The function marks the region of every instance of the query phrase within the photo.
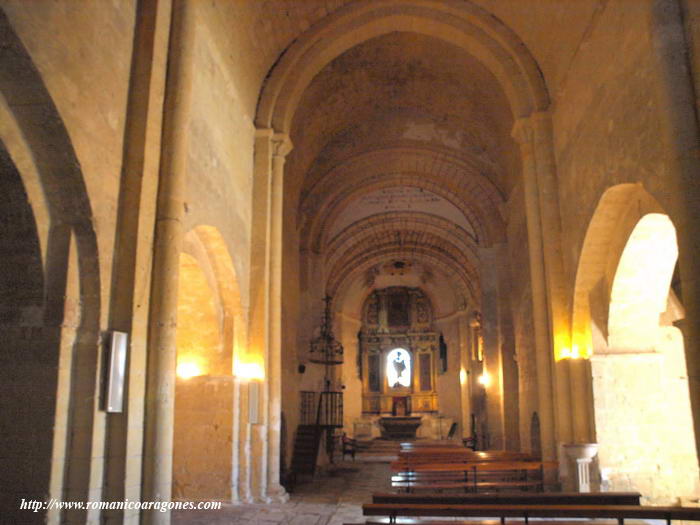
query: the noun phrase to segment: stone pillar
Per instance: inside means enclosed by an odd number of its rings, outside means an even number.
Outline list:
[[[378,332],[383,333],[388,333],[388,298],[386,290],[378,290],[377,293],[379,301],[378,302],[378,313],[379,325]]]
[[[520,144],[523,167],[523,180],[528,236],[529,264],[530,268],[533,308],[533,317],[535,337],[538,392],[538,412],[541,425],[541,439],[543,459],[554,460],[557,454],[555,439],[553,367],[554,347],[550,332],[550,323],[549,298],[545,267],[545,258],[543,242],[543,219],[541,212],[538,172],[540,167],[535,127],[531,118],[517,120],[513,129],[513,136]]]
[[[147,357],[150,299],[137,292],[150,288],[158,183],[159,175],[169,31],[172,19],[171,4],[167,1],[145,0],[137,3],[136,22],[127,108],[124,127],[124,145],[116,229],[112,289],[120,291],[110,296],[110,328],[129,333],[127,396],[124,413],[107,415],[108,450],[104,474],[105,490],[102,499],[108,501],[141,500],[143,439],[145,416],[146,379],[143,372],[147,367]],[[141,512],[135,509],[102,511],[102,519],[105,523],[136,522]]]
[[[281,396],[282,324],[282,279],[284,188],[284,166],[286,155],[292,150],[292,143],[287,135],[274,133],[272,137],[272,168],[269,187],[269,209],[268,266],[269,284],[267,296],[267,335],[266,356],[267,374],[266,383],[268,442],[267,455],[268,459],[267,470],[267,498],[272,501],[285,501],[289,498],[280,482]]]
[[[686,363],[697,454],[700,459],[700,259],[696,256],[700,250],[700,186],[697,181],[700,170],[700,132],[698,128],[698,118],[688,55],[689,49],[684,27],[682,10],[678,0],[651,0],[650,33],[657,69],[656,85],[662,137],[666,154],[666,171],[661,174],[664,186],[660,189],[668,196],[669,212],[676,228],[679,251],[679,267],[681,279],[682,299],[686,314],[684,322],[679,324],[684,335]]]
[[[461,410],[461,434],[463,438],[471,437],[471,415],[472,411],[471,400],[471,393],[469,377],[471,370],[470,340],[471,336],[471,329],[469,325],[469,316],[465,307],[461,307],[456,320],[458,324],[460,364],[460,388]]]
[[[481,266],[482,314],[482,324],[484,347],[484,371],[489,377],[489,384],[484,385],[486,396],[486,415],[488,424],[489,440],[489,447],[493,449],[503,449],[505,445],[504,408],[502,373],[502,358],[500,348],[500,335],[497,264],[497,248],[481,248],[478,253]]]
[[[508,248],[506,243],[495,245],[497,258],[499,317],[500,351],[503,397],[504,431],[505,438],[504,445],[506,450],[520,450],[519,400],[520,396],[518,378],[518,369],[515,357],[515,346],[514,331],[511,307],[512,292],[511,287],[511,274],[508,264]]]
[[[263,386],[262,399],[264,418],[261,426],[246,434],[246,438],[255,441],[246,445],[254,451],[253,457],[248,457],[248,480],[255,498],[265,501],[285,501],[288,496],[279,482],[280,470],[281,407],[282,275],[283,246],[284,160],[291,148],[291,142],[286,135],[277,133],[270,129],[258,129],[256,133],[254,193],[253,197],[254,211],[252,234],[251,271],[251,313],[250,352],[261,352],[265,363],[265,381]]]
[[[152,280],[146,403],[146,424],[144,446],[143,501],[171,501],[176,351],[177,300],[180,256],[183,238],[184,195],[186,180],[188,133],[188,118],[190,113],[194,32],[188,11],[190,4],[184,0],[176,0],[173,4],[161,154],[161,163],[157,202]],[[143,522],[149,524],[165,524],[170,522],[170,512],[143,511]]]

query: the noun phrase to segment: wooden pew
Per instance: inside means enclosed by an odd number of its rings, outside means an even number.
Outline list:
[[[451,452],[446,452],[443,450],[426,449],[426,450],[417,451],[399,452],[398,459],[391,463],[397,469],[404,466],[409,467],[414,464],[425,463],[438,463],[461,462],[471,461],[476,462],[505,461],[534,460],[535,458],[526,453],[505,451],[473,452],[475,451],[461,449]]]
[[[610,492],[588,493],[571,492],[547,493],[519,492],[521,493],[492,493],[448,494],[436,493],[430,494],[384,493],[374,493],[372,499],[372,503],[415,504],[516,504],[559,505],[640,505],[641,494],[637,492]]]
[[[550,462],[545,463],[532,461],[506,461],[498,462],[494,461],[485,463],[479,462],[449,463],[424,463],[412,465],[409,470],[401,470],[396,474],[392,476],[392,486],[409,492],[419,489],[443,490],[448,489],[463,489],[467,491],[514,489],[522,490],[529,489],[543,491],[543,472],[544,468],[556,467],[556,463]]]
[[[424,445],[419,447],[401,447],[398,453],[403,453],[407,454],[414,453],[439,452],[451,453],[459,453],[457,452],[479,455],[497,455],[520,454],[524,452],[509,450],[497,449],[481,450],[477,451],[467,448],[459,446]]]
[[[464,448],[460,443],[448,441],[441,441],[429,440],[431,441],[417,442],[404,442],[400,443],[401,450],[408,450],[428,448],[451,449],[460,449]]]
[[[624,519],[653,519],[664,520],[670,525],[671,520],[700,521],[700,508],[692,507],[665,507],[630,505],[558,505],[514,504],[445,504],[374,503],[363,505],[363,515],[368,516],[388,516],[391,523],[396,523],[396,517],[480,517],[489,518],[498,517],[503,525],[507,517],[524,519],[527,525],[529,518],[561,518],[616,519],[620,525],[624,525]],[[459,522],[450,522],[451,525]]]

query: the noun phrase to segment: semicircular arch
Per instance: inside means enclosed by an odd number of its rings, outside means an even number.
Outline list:
[[[381,243],[359,252],[347,252],[344,258],[337,262],[334,269],[328,273],[332,276],[328,281],[326,289],[331,296],[335,297],[347,279],[391,258],[413,258],[422,262],[427,262],[441,269],[445,275],[449,276],[456,287],[467,301],[476,303],[480,294],[477,277],[467,259],[457,259],[448,251],[426,243],[412,243],[398,242],[394,236]]]
[[[343,304],[346,296],[353,283],[371,268],[384,262],[388,259],[404,257],[405,253],[398,249],[385,248],[367,255],[351,268],[329,285],[329,293],[334,299],[334,304]],[[454,304],[458,307],[468,304],[473,305],[478,305],[478,290],[473,290],[467,285],[468,277],[460,272],[450,261],[446,261],[437,254],[425,251],[416,254],[421,262],[430,264],[444,274],[453,285],[452,291]],[[436,298],[430,296],[434,304]],[[368,293],[372,290],[368,289]]]
[[[333,13],[307,31],[288,48],[273,68],[263,87],[257,110],[256,125],[260,128],[271,128],[283,133],[289,133],[294,113],[305,90],[317,73],[335,58],[347,50],[363,42],[388,33],[397,31],[416,32],[444,40],[465,50],[486,65],[503,87],[515,118],[524,117],[548,107],[549,101],[545,84],[536,62],[523,43],[514,32],[482,8],[470,2],[402,0],[372,0],[353,3]]]
[[[493,184],[484,176],[469,166],[445,155],[435,158],[431,152],[401,149],[392,151],[388,157],[386,151],[372,152],[358,156],[328,173],[301,201],[299,209],[299,223],[301,227],[301,246],[309,246],[315,251],[320,251],[328,239],[330,227],[341,212],[352,202],[375,191],[400,186],[419,188],[434,193],[460,209],[468,223],[473,226],[479,242],[492,243],[502,239],[504,234],[504,221],[500,211],[503,199]],[[423,166],[431,166],[430,172],[426,172]]]
[[[625,183],[608,188],[602,195],[592,216],[583,242],[575,279],[573,300],[572,325],[573,342],[586,353],[594,353],[606,348],[608,344],[608,324],[610,300],[615,274],[626,243],[635,226],[644,215],[651,213],[665,213],[657,200],[639,184]],[[596,337],[594,342],[593,327],[600,338]]]
[[[349,226],[339,233],[327,244],[326,259],[330,264],[336,258],[342,247],[351,244],[364,244],[374,242],[387,233],[402,230],[410,230],[443,238],[454,245],[460,252],[468,257],[477,258],[476,249],[476,241],[471,235],[458,225],[441,217],[418,212],[387,212],[367,217]]]

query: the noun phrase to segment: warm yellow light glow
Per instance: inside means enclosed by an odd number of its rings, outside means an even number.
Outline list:
[[[554,339],[559,342],[559,346],[555,346],[555,358],[557,362],[564,359],[588,359],[592,354],[592,350],[590,342],[590,334],[574,333],[572,337],[573,341],[570,346],[564,343],[566,339],[564,336]]]
[[[671,282],[678,255],[675,227],[667,215],[655,213],[646,215],[639,221],[630,235],[618,264],[611,292],[608,322],[608,343],[611,349],[632,349],[646,351],[653,349],[661,336],[659,330],[659,315],[666,310]]]
[[[590,357],[591,353],[591,349],[587,347],[581,348],[578,344],[573,344],[571,348],[565,347],[561,348],[557,360],[570,359],[586,359]]]
[[[178,377],[185,379],[203,375],[201,368],[195,363],[190,361],[186,361],[178,364],[176,372]]]
[[[482,386],[487,387],[490,385],[491,381],[490,375],[486,372],[484,372],[479,376],[478,381]]]
[[[463,385],[467,384],[467,380],[468,376],[467,375],[467,371],[463,368],[461,368],[459,378],[460,376],[460,384]]]
[[[237,360],[235,367],[234,373],[237,378],[244,380],[264,380],[265,375],[263,368],[259,363],[252,362],[244,363]]]

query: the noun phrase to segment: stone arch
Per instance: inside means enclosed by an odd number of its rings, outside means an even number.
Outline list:
[[[471,236],[460,227],[443,218],[421,213],[402,213],[389,212],[381,214],[372,215],[351,225],[342,231],[329,243],[326,253],[327,267],[332,268],[337,260],[342,259],[348,251],[352,251],[353,247],[358,247],[379,243],[388,237],[396,237],[397,233],[404,232],[413,233],[412,237],[418,237],[422,240],[434,239],[441,241],[441,245],[452,248],[455,255],[464,258],[477,260],[476,245]],[[472,272],[476,272],[476,268],[473,263],[469,265]]]
[[[215,283],[222,310],[221,314],[226,351],[231,351],[234,359],[240,349],[244,348],[247,340],[247,328],[241,303],[241,296],[239,280],[226,243],[218,229],[212,226],[200,225],[192,230],[205,250],[215,278]]]
[[[290,132],[292,118],[302,94],[313,78],[323,67],[345,51],[363,42],[390,32],[399,31],[417,32],[444,40],[465,49],[483,63],[492,71],[503,87],[515,117],[519,118],[547,108],[549,101],[544,81],[535,61],[516,34],[486,11],[470,2],[459,2],[452,0],[446,2],[409,0],[373,0],[353,3],[333,13],[305,33],[288,48],[274,67],[264,85],[258,105],[256,123],[259,128],[271,128],[284,133]]]
[[[178,378],[176,382],[173,457],[173,496],[178,499],[198,500],[219,499],[230,500],[232,487],[236,487],[234,464],[238,460],[235,448],[233,399],[234,395],[233,365],[237,353],[245,343],[245,324],[241,307],[238,281],[226,243],[218,230],[214,226],[200,225],[186,233],[180,259],[180,275],[178,293]]]
[[[602,196],[585,237],[576,280],[574,308],[574,334],[591,359],[593,410],[602,479],[610,490],[637,490],[652,502],[669,502],[680,496],[688,496],[698,491],[698,472],[682,335],[673,323],[684,315],[682,306],[670,284],[678,254],[675,229],[671,220],[658,203],[640,184],[622,184],[608,189]],[[659,432],[651,429],[672,428],[675,432]]]
[[[442,154],[436,159],[431,152],[403,148],[367,153],[356,157],[332,170],[312,187],[302,200],[299,207],[301,223],[301,243],[318,252],[328,240],[328,227],[349,203],[373,191],[398,186],[409,186],[428,190],[442,197],[461,209],[467,220],[475,229],[477,241],[488,243],[499,241],[504,234],[504,222],[499,210],[502,197],[493,184],[474,167],[455,158]],[[446,179],[446,175],[459,172],[470,174],[460,184],[454,184],[460,178],[452,176]],[[418,166],[431,166],[431,173],[420,172]],[[397,165],[395,158],[401,159]],[[304,219],[313,216],[312,220]]]
[[[366,254],[355,262],[355,264],[326,285],[328,292],[334,299],[334,304],[342,304],[344,296],[352,281],[372,267],[383,262],[392,257],[402,257],[406,255],[400,248],[388,246],[381,249],[377,248]],[[474,305],[480,304],[480,298],[479,291],[472,288],[473,284],[466,273],[455,262],[445,258],[442,254],[419,248],[416,252],[416,257],[431,264],[442,271],[455,282],[454,293],[454,299],[456,304],[464,303]]]
[[[22,379],[22,385],[12,391],[27,418],[13,427],[23,432],[22,440],[33,449],[18,463],[24,466],[4,478],[0,491],[5,494],[26,488],[25,495],[35,494],[38,499],[45,499],[47,494],[58,499],[85,501],[89,500],[90,468],[84,460],[102,453],[93,450],[93,434],[95,422],[95,393],[98,389],[99,326],[101,311],[100,267],[91,206],[80,165],[67,130],[41,75],[4,12],[0,10],[0,135],[3,153],[3,170],[15,173],[6,183],[14,185],[14,191],[25,194],[25,212],[33,217],[10,217],[9,228],[20,228],[34,222],[33,232],[23,242],[33,255],[27,271],[44,273],[33,277],[29,300],[31,313],[24,308],[21,316],[3,327],[9,353],[19,352],[15,360],[8,354],[7,359],[26,364],[26,371],[1,367]],[[84,519],[84,511],[71,511],[75,521]],[[18,442],[18,437],[3,433],[3,438]],[[11,399],[5,396],[5,402],[12,405]]]
[[[615,185],[604,192],[592,216],[583,242],[575,280],[572,319],[572,331],[574,344],[578,346],[582,353],[589,354],[606,347],[608,343],[608,307],[615,271],[628,237],[636,223],[644,214],[663,211],[657,201],[639,184],[628,184]]]

